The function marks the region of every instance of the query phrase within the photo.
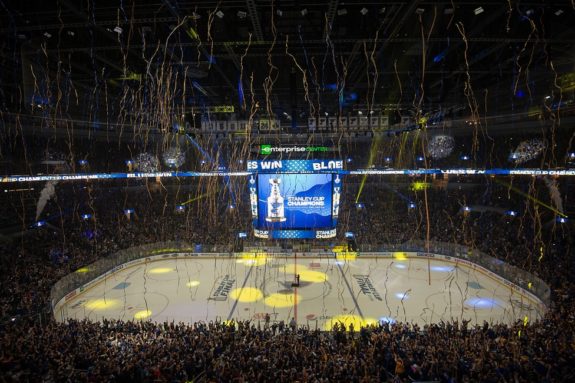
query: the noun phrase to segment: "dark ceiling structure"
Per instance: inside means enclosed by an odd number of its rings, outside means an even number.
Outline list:
[[[182,1],[170,0],[143,2],[129,1],[59,1],[3,3],[1,36],[2,106],[5,112],[34,113],[34,106],[67,109],[52,113],[79,120],[124,120],[123,113],[143,112],[156,116],[145,122],[153,124],[173,113],[202,112],[214,105],[232,105],[244,118],[254,113],[298,120],[297,124],[305,124],[308,117],[322,114],[343,115],[360,111],[418,116],[457,109],[462,116],[498,116],[525,112],[534,107],[543,108],[547,97],[568,99],[570,75],[573,71],[573,45],[575,41],[573,6],[567,1],[534,2],[406,1],[384,2],[346,1]],[[167,103],[160,108],[153,103]]]

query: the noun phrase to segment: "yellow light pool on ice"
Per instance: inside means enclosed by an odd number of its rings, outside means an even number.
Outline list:
[[[229,295],[231,298],[241,302],[255,302],[263,298],[263,294],[261,290],[256,288],[250,287],[246,287],[242,288],[238,288],[231,291]]]
[[[342,323],[346,326],[346,331],[349,331],[350,324],[353,324],[354,330],[355,331],[359,330],[361,327],[365,327],[377,324],[377,320],[373,318],[361,318],[361,316],[355,315],[339,315],[332,317],[330,321],[326,323],[325,328],[327,331],[331,331],[336,323],[338,324]]]
[[[296,271],[301,274],[302,271],[307,270],[307,266],[306,265],[286,264],[286,265],[281,268],[280,267],[280,272],[285,273],[291,274],[295,274],[297,272]]]
[[[149,317],[152,315],[152,311],[148,310],[141,310],[143,311],[139,311],[134,314],[134,319],[144,319]]]
[[[92,310],[105,310],[113,307],[118,305],[119,301],[116,299],[93,299],[95,300],[90,300],[85,303],[85,307]]]
[[[89,268],[87,267],[83,267],[78,269],[77,268],[76,273],[85,273],[89,272]]]
[[[394,259],[400,261],[406,260],[408,259],[406,253],[404,252],[394,252],[393,255]]]
[[[306,282],[311,282],[316,283],[325,282],[329,279],[327,274],[326,274],[322,272],[310,270],[305,270],[299,271],[299,269],[298,268],[298,273],[300,276],[300,280]]]
[[[294,294],[286,294],[274,293],[265,298],[264,302],[266,306],[280,308],[289,307],[293,306],[296,300],[294,298]],[[300,302],[302,298],[300,294],[296,294],[296,298],[298,303]]]
[[[171,268],[161,267],[157,267],[159,268],[154,268],[149,270],[148,273],[151,274],[162,274],[169,273],[174,271],[175,270]]]
[[[194,287],[199,286],[200,282],[201,281],[193,280],[195,281],[190,281],[185,285],[189,287]]]

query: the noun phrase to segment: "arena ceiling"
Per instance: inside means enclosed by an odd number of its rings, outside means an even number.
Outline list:
[[[238,118],[271,114],[283,120],[305,124],[309,116],[354,114],[374,112],[389,115],[392,122],[401,114],[418,118],[440,112],[448,118],[464,120],[534,114],[546,108],[570,108],[573,95],[575,24],[573,5],[568,1],[533,2],[407,1],[215,1],[83,1],[60,0],[56,1],[4,2],[1,18],[1,95],[4,111],[26,115],[45,114],[47,108],[59,118],[91,122],[105,119],[111,123],[133,113],[152,113],[159,120],[168,120],[175,114],[200,115],[213,106],[234,105]],[[165,104],[161,111],[153,105]]]

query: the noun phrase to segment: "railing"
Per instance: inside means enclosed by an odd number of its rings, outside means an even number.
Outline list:
[[[437,254],[466,260],[484,268],[531,293],[537,297],[548,307],[550,303],[550,288],[544,281],[528,272],[485,254],[477,250],[463,246],[449,243],[416,241],[401,244],[376,246],[362,245],[359,254],[364,253],[397,252],[414,252],[424,254]],[[231,256],[227,247],[191,245],[183,242],[164,242],[129,248],[99,260],[76,271],[62,278],[51,289],[51,301],[52,309],[65,296],[116,267],[131,261],[150,256],[173,253],[207,253]],[[278,256],[291,256],[291,252],[283,251],[275,246],[262,251]],[[332,254],[329,252],[313,253],[317,256]],[[249,252],[260,247],[252,247]]]

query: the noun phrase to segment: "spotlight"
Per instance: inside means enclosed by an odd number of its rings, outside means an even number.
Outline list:
[[[474,14],[477,15],[478,15],[484,12],[484,9],[480,6],[475,9],[474,10]]]
[[[469,160],[470,157],[466,155],[462,155],[464,156],[461,156],[461,160],[466,160],[464,161]]]
[[[388,163],[392,161],[392,158],[390,157],[385,157],[385,162]]]
[[[176,211],[181,212],[185,210],[185,206],[183,205],[177,205],[176,207]]]
[[[362,111],[358,111],[358,115],[363,115]]]
[[[417,159],[417,161],[423,161],[424,159],[424,157],[422,156],[418,156]]]
[[[364,204],[362,203],[356,203],[356,209],[360,210],[364,208]]]
[[[40,221],[36,222],[35,226],[37,227],[41,227],[45,225],[47,223],[44,221]]]
[[[243,239],[243,238],[247,238],[247,233],[245,232],[239,232],[238,234],[238,238]]]
[[[90,214],[84,214],[80,217],[84,220],[87,220],[91,218],[93,216]]]
[[[463,209],[463,211],[467,213],[471,211],[470,207],[468,206],[464,206]]]
[[[326,115],[324,116],[329,116],[329,113],[327,112],[323,113]]]
[[[507,211],[506,210],[506,215],[514,217],[518,214],[515,211],[511,210]]]
[[[302,16],[306,16],[308,12],[307,8],[305,8],[301,10],[301,14]]]
[[[349,156],[346,160],[347,163],[351,163],[352,162],[352,158],[350,157]]]
[[[346,15],[348,12],[346,8],[341,8],[343,9],[339,9],[337,12],[338,16]]]
[[[124,212],[124,214],[129,215],[129,214],[133,214],[134,213],[134,209],[125,209]]]
[[[78,163],[80,166],[86,166],[88,163],[88,161],[86,160],[79,160]]]
[[[409,210],[410,209],[412,209],[416,208],[416,204],[414,202],[410,202],[408,205]]]
[[[364,8],[361,9],[360,12],[364,17],[368,12],[368,9],[364,7]]]
[[[215,13],[218,18],[222,19],[224,17],[224,13],[220,10],[219,10]]]
[[[235,205],[234,204],[230,204],[229,207],[230,211],[231,210],[235,209]]]
[[[247,14],[245,11],[239,11],[238,10],[237,15],[240,19],[242,19],[246,18]]]
[[[545,100],[547,100],[551,99],[551,96],[547,95],[546,97],[545,95]]]
[[[568,222],[568,218],[566,217],[557,217],[556,221],[559,223],[563,224]]]

